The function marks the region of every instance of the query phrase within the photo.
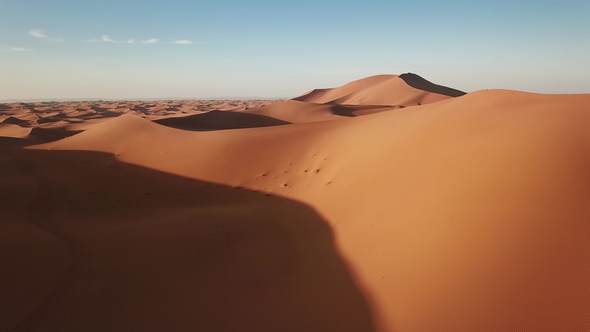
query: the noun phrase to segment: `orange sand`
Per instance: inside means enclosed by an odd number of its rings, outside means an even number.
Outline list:
[[[544,95],[498,90],[464,93],[433,84],[413,74],[372,76],[334,89],[314,90],[291,101],[206,101],[22,103],[0,105],[0,301],[0,330],[15,331],[434,331],[590,331],[590,323],[590,115],[590,95]]]

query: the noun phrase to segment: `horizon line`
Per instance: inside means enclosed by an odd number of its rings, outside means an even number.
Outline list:
[[[36,102],[62,102],[73,101],[77,102],[92,101],[154,101],[177,100],[231,100],[280,100],[291,99],[295,97],[259,97],[253,96],[255,97],[177,97],[133,98],[38,98],[16,99],[0,99],[0,103],[16,103],[23,102],[21,103]]]

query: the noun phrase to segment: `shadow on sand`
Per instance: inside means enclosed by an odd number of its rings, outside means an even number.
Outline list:
[[[75,135],[83,131],[77,131],[58,129],[32,128],[30,134],[23,138],[4,137],[0,136],[0,148],[22,147],[39,144],[47,143],[51,142]]]
[[[466,93],[462,91],[447,87],[435,84],[425,79],[418,75],[411,73],[406,73],[399,76],[405,83],[414,88],[429,92],[434,93],[440,94],[452,97],[457,97],[465,95]]]
[[[331,112],[335,115],[347,117],[355,117],[357,116],[353,113],[358,109],[356,109],[342,105],[334,104],[331,108]]]
[[[198,131],[206,131],[230,129],[236,129],[274,126],[290,124],[291,123],[263,115],[228,111],[221,111],[216,110],[205,113],[192,115],[184,117],[167,118],[153,121],[157,123],[174,128],[179,129]]]
[[[375,331],[373,320],[368,304],[335,248],[331,229],[313,209],[301,203],[262,193],[195,180],[120,162],[111,155],[97,152],[28,150],[15,148],[0,150],[0,250],[0,330],[127,331]]]

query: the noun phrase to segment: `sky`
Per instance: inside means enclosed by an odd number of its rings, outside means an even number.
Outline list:
[[[484,89],[502,88],[544,93],[590,93],[590,0],[534,1],[529,0],[437,1],[433,0],[399,1],[300,0],[291,2],[280,1],[246,0],[239,1],[129,0],[76,1],[72,0],[0,0],[0,100],[55,99],[75,99],[220,98],[229,97],[291,98],[315,88],[335,87],[356,79],[378,74],[416,73],[433,82],[469,92]]]

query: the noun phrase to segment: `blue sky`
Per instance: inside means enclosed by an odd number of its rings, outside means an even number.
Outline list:
[[[0,0],[0,99],[104,98],[241,97],[293,97],[313,88],[338,86],[352,80],[376,74],[413,72],[437,83],[468,91],[491,88],[504,88],[546,93],[590,93],[590,1],[503,0],[467,1],[363,1],[264,1],[104,0],[99,2],[64,0]]]

